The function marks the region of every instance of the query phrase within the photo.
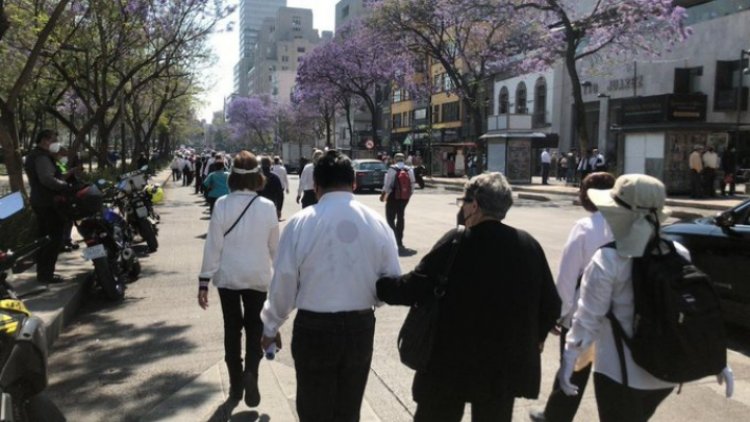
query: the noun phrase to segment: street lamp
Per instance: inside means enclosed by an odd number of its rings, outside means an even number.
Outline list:
[[[743,74],[750,74],[750,68],[744,67],[744,63],[745,57],[750,57],[750,49],[746,50],[742,49],[741,52],[738,68],[738,76],[739,80],[737,93],[736,98],[736,132],[735,145],[739,144],[740,133],[741,117],[743,94],[743,80],[744,82]]]

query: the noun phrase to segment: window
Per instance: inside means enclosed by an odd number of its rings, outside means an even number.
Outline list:
[[[284,56],[281,57],[281,61],[284,62],[289,62],[289,57],[284,55]]]
[[[392,128],[396,129],[401,127],[401,114],[395,114],[392,116],[393,124]]]
[[[700,78],[703,73],[703,67],[695,67],[691,68],[675,68],[674,85],[674,94],[688,94],[701,92],[700,85]]]
[[[453,90],[454,86],[453,82],[449,76],[447,74],[443,74],[443,85],[444,91],[449,92]]]
[[[409,116],[409,112],[403,112],[402,115],[402,123],[404,127],[408,127],[410,125]]]
[[[440,123],[440,109],[441,109],[440,105],[435,105],[434,107],[433,105],[432,122],[435,123]]]
[[[535,84],[534,101],[534,110],[533,119],[535,126],[543,125],[546,124],[546,97],[547,91],[545,78],[541,77],[537,79]]]
[[[516,89],[516,114],[527,114],[527,109],[526,105],[527,101],[527,95],[526,86],[524,82],[520,82]]]
[[[341,19],[345,19],[349,14],[349,5],[347,5],[342,8],[341,17]]]
[[[747,60],[743,61],[742,66],[738,59],[733,61],[717,61],[715,87],[714,110],[721,111],[733,111],[737,109],[737,103],[738,97],[741,98],[741,105],[740,109],[743,111],[747,110],[748,96],[748,90],[745,86],[740,94],[739,89],[741,70],[748,66]]]
[[[433,92],[437,93],[442,92],[443,84],[442,78],[442,74],[438,74],[433,76]]]
[[[306,50],[305,47],[297,47],[297,52],[300,53],[305,53]]]
[[[296,27],[301,27],[302,23],[301,22],[301,17],[297,16],[293,16],[292,19],[292,25]]]
[[[398,89],[393,91],[393,103],[396,103],[402,101],[402,90]]]
[[[459,102],[457,100],[456,102],[448,103],[442,105],[442,121],[445,122],[456,121],[460,120],[459,112],[460,110]]]
[[[282,66],[281,69],[283,71],[289,70],[288,66]]]
[[[503,86],[500,91],[499,98],[499,114],[508,114],[509,110],[509,95],[507,87]]]

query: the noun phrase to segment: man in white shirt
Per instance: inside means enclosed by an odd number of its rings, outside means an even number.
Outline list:
[[[541,154],[540,161],[541,159],[542,173],[542,185],[548,185],[548,180],[551,163],[551,157],[548,149],[546,147]]]
[[[582,182],[579,197],[581,204],[591,215],[577,221],[570,232],[561,257],[556,283],[557,291],[562,303],[560,319],[558,323],[560,339],[560,354],[564,352],[565,339],[577,306],[581,276],[596,251],[601,247],[613,241],[612,233],[603,216],[589,199],[587,193],[589,189],[611,189],[615,180],[611,174],[604,172],[597,172],[588,175]],[[583,363],[580,358],[577,367],[581,369],[574,372],[571,381],[579,388],[579,395],[569,396],[560,390],[559,381],[555,381],[544,411],[531,411],[530,416],[531,420],[537,422],[547,421],[554,422],[573,421],[588,380],[591,368],[590,359]]]
[[[707,146],[706,150],[703,154],[702,159],[703,167],[704,191],[708,197],[716,197],[716,190],[714,185],[716,176],[716,172],[719,167],[719,157],[712,146]]]
[[[274,158],[274,163],[271,167],[271,172],[277,176],[280,179],[283,189],[286,194],[289,194],[289,190],[288,175],[285,167],[281,161],[280,157],[276,156]],[[283,206],[285,196],[281,195],[279,199],[278,208],[279,218],[281,218],[281,213]]]
[[[657,220],[663,222],[668,216],[663,212],[666,196],[664,185],[656,178],[640,174],[627,174],[619,177],[611,190],[588,189],[588,197],[604,216],[611,230],[616,243],[616,247],[605,247],[597,250],[583,274],[580,297],[566,342],[558,378],[561,390],[570,395],[579,394],[578,388],[570,382],[578,355],[596,342],[596,356],[594,362],[594,380],[599,418],[602,422],[625,421],[646,421],[651,418],[659,405],[672,391],[676,384],[661,380],[636,363],[627,344],[623,344],[622,362],[608,314],[620,324],[625,336],[633,338],[635,307],[632,276],[633,258],[643,257],[655,231]],[[726,396],[731,397],[733,388],[732,371],[728,367],[718,375],[719,384],[726,382]],[[689,261],[689,252],[679,243],[673,242],[677,252]]]
[[[376,282],[380,277],[401,274],[394,235],[382,217],[356,200],[353,194],[354,172],[350,158],[335,151],[329,151],[314,167],[314,184],[319,203],[294,215],[282,233],[267,301],[261,313],[264,329],[261,345],[265,351],[273,345],[280,326],[294,308],[298,309],[294,324],[292,348],[297,380],[297,411],[301,421],[355,421],[359,419],[360,408],[371,363],[375,322],[373,308],[377,305]]]
[[[405,218],[404,220],[405,209],[416,186],[416,181],[413,169],[404,163],[404,154],[398,153],[394,155],[395,164],[389,168],[384,178],[384,183],[380,199],[380,201],[386,203],[386,220],[394,232],[399,250],[399,253],[403,255],[410,252],[403,246],[403,236],[405,225]]]
[[[301,201],[303,209],[309,206],[317,203],[317,199],[314,188],[314,182],[313,177],[314,167],[317,161],[323,156],[323,152],[316,149],[312,155],[312,161],[306,164],[300,173],[298,190],[298,194],[296,200],[297,204]]]

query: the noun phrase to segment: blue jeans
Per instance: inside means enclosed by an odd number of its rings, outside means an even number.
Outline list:
[[[359,422],[361,405],[372,359],[375,318],[372,310],[334,313],[319,313],[299,310],[295,319],[292,340],[292,353],[295,363],[297,386],[296,404],[300,422]]]

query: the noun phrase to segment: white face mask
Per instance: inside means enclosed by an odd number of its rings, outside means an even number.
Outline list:
[[[59,161],[60,161],[61,164],[66,165],[68,162],[68,157],[61,157]]]
[[[61,149],[61,145],[59,142],[55,142],[51,144],[50,145],[48,149],[51,154],[57,154],[60,150]]]

